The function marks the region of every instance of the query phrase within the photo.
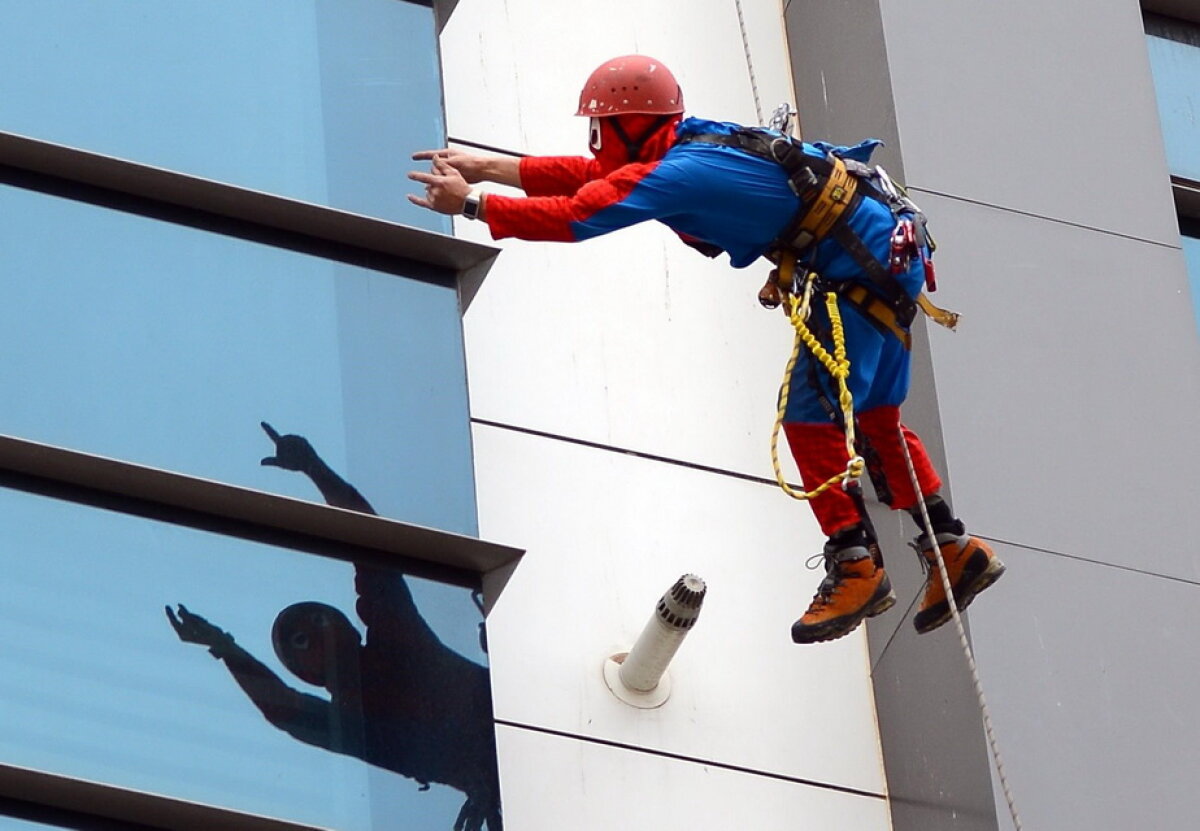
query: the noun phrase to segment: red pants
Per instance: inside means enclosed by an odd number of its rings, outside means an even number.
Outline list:
[[[932,465],[919,437],[901,424],[899,407],[881,406],[857,414],[858,429],[877,452],[883,472],[892,493],[891,508],[908,509],[916,505],[917,499],[908,470],[901,441],[901,434],[910,454],[922,495],[928,496],[938,491],[942,483]],[[783,426],[805,488],[811,490],[846,468],[847,462],[844,431],[840,426],[830,423],[788,422]],[[857,524],[861,519],[853,499],[840,487],[833,487],[809,502],[824,533],[830,535]]]

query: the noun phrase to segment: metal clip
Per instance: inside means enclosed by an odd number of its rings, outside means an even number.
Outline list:
[[[889,261],[890,269],[893,274],[902,274],[909,270],[914,256],[920,252],[916,240],[916,234],[913,221],[909,219],[903,219],[898,222],[892,235]]]
[[[890,198],[899,201],[901,197],[899,192],[890,176],[882,166],[876,166],[875,170],[881,190]]]
[[[769,128],[788,135],[792,134],[792,122],[797,113],[791,107],[790,102],[783,102],[774,111],[768,123]]]

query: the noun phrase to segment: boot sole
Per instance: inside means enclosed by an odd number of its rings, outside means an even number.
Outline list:
[[[831,641],[842,637],[854,631],[864,619],[878,615],[890,609],[896,602],[896,594],[891,590],[890,581],[880,585],[881,591],[877,592],[870,602],[856,613],[829,620],[817,625],[805,626],[798,621],[792,625],[791,634],[794,644],[804,644]]]
[[[976,596],[996,582],[1004,573],[1006,569],[1003,563],[993,555],[989,560],[986,568],[966,584],[954,588],[954,600],[960,612],[965,611]],[[943,625],[953,618],[948,601],[944,602],[923,612],[918,612],[914,619],[914,626],[919,634],[925,634]]]

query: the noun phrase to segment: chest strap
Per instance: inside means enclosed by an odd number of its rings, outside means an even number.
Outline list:
[[[789,185],[801,202],[798,212],[771,247],[787,246],[799,253],[828,236],[855,201],[858,190],[858,181],[841,159],[832,155],[822,158],[805,153],[793,140],[756,130],[746,129],[730,134],[703,133],[684,136],[679,143],[706,143],[732,147],[779,164],[788,176]]]

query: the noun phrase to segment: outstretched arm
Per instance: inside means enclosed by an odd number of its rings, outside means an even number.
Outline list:
[[[342,752],[354,752],[337,745],[340,732],[333,729],[335,714],[330,702],[315,696],[301,693],[289,687],[272,671],[235,642],[232,636],[180,604],[177,612],[169,606],[164,608],[169,621],[181,641],[206,646],[214,657],[223,662],[237,683],[269,722],[299,740],[322,748]]]
[[[372,514],[377,513],[366,499],[322,460],[307,439],[298,435],[281,435],[269,424],[264,421],[261,426],[276,446],[275,455],[263,458],[260,464],[305,473],[319,490],[327,503],[332,506]]]

